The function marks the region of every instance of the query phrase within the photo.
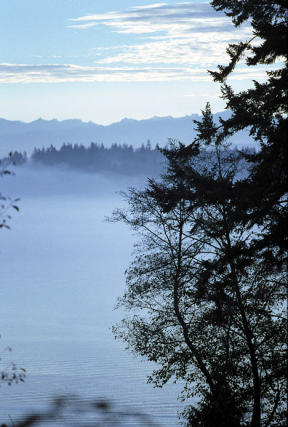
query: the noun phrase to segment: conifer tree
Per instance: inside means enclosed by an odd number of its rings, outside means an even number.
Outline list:
[[[238,131],[247,128],[254,140],[260,143],[261,148],[257,153],[245,155],[250,164],[251,170],[249,176],[238,186],[238,208],[242,213],[242,217],[251,227],[257,225],[262,227],[262,235],[255,243],[257,248],[262,247],[265,261],[277,268],[288,259],[284,254],[287,247],[287,122],[287,92],[288,78],[287,61],[288,5],[286,0],[213,0],[211,4],[218,11],[223,11],[231,17],[235,26],[239,26],[246,21],[250,21],[253,33],[253,37],[249,40],[234,44],[230,44],[226,50],[231,60],[227,66],[220,65],[217,72],[210,72],[215,81],[221,83],[222,93],[223,98],[226,102],[226,109],[232,112],[231,118],[221,121],[221,126],[218,131],[218,140],[226,138]],[[235,93],[231,86],[226,82],[243,56],[248,67],[275,64],[277,68],[267,72],[267,78],[265,82],[254,81],[253,87],[239,93]],[[200,136],[205,139],[205,133],[209,133],[208,126]]]
[[[230,63],[211,73],[214,79],[221,84],[223,97],[232,116],[225,120],[220,118],[220,126],[214,123],[209,104],[203,112],[203,120],[196,122],[197,137],[190,146],[174,145],[163,151],[168,161],[168,172],[159,183],[152,180],[143,192],[132,191],[128,196],[130,211],[117,211],[114,218],[125,222],[141,233],[142,239],[139,252],[127,273],[127,291],[119,303],[134,315],[127,317],[114,332],[133,350],[162,366],[150,378],[157,385],[163,385],[172,377],[185,380],[187,396],[199,396],[198,405],[194,403],[186,411],[187,425],[195,427],[222,426],[285,426],[286,324],[284,308],[286,296],[287,227],[287,16],[287,2],[283,0],[213,0],[211,4],[216,10],[225,12],[237,27],[249,21],[254,35],[250,40],[227,46]],[[236,93],[226,80],[243,57],[249,66],[277,64],[278,69],[267,72],[266,82],[255,82],[252,88]],[[247,128],[255,142],[260,143],[260,151],[236,153],[225,149],[225,142],[232,134]]]

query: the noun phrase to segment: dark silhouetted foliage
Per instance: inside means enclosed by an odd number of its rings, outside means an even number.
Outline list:
[[[0,229],[3,228],[9,229],[10,228],[8,224],[8,223],[11,218],[11,216],[8,212],[11,208],[17,211],[19,211],[19,207],[18,207],[17,203],[20,199],[11,199],[9,196],[5,195],[1,192],[0,193]],[[0,178],[6,175],[11,175],[12,173],[8,167],[14,164],[13,160],[13,156],[11,152],[9,156],[10,157],[0,160]]]
[[[25,368],[20,368],[12,362],[7,360],[7,354],[11,352],[11,348],[6,346],[0,353],[0,386],[5,383],[10,386],[15,383],[23,382],[26,374]],[[8,212],[10,208],[20,211],[17,203],[20,199],[12,199],[6,195],[4,196],[0,191],[0,229],[8,229],[11,227],[7,224],[11,218],[11,216]],[[11,171],[8,169],[12,162],[11,158],[11,154],[7,159],[0,160],[0,177],[4,175],[10,175]]]
[[[51,426],[55,425],[68,426],[75,426],[79,427],[92,426],[96,427],[113,426],[125,426],[130,425],[142,427],[157,427],[150,417],[137,411],[120,409],[116,407],[104,400],[90,400],[78,398],[77,396],[62,396],[55,399],[48,409],[25,416],[21,422],[12,421],[15,427],[25,427],[47,425]],[[9,427],[6,423],[0,427]]]
[[[0,385],[6,383],[9,387],[13,384],[17,384],[20,382],[24,382],[24,381],[26,374],[26,370],[23,368],[19,367],[14,363],[9,360],[8,354],[12,351],[11,347],[5,347],[0,353]]]
[[[172,378],[185,380],[186,397],[198,397],[198,402],[187,408],[185,414],[188,426],[286,426],[286,327],[285,308],[287,284],[286,276],[287,246],[287,8],[287,1],[255,0],[212,0],[215,9],[226,13],[236,26],[249,21],[253,34],[250,40],[229,45],[227,50],[231,62],[211,74],[222,86],[222,96],[232,116],[215,125],[209,104],[203,112],[203,119],[196,122],[198,136],[190,146],[174,145],[162,151],[168,161],[167,174],[158,182],[152,179],[144,191],[131,190],[127,197],[129,209],[115,213],[115,219],[124,221],[143,236],[136,257],[127,273],[127,290],[119,303],[130,313],[122,324],[114,329],[116,336],[124,340],[132,350],[161,365],[150,378],[159,387]],[[248,66],[277,64],[278,70],[269,71],[265,82],[254,81],[254,86],[237,94],[226,81],[244,56]],[[253,153],[239,153],[238,157],[225,149],[225,141],[237,132],[246,129],[261,149]],[[203,145],[216,154],[203,162]],[[246,175],[240,174],[242,160],[249,162]]]
[[[286,1],[256,0],[213,0],[212,5],[216,10],[223,11],[232,18],[233,23],[238,26],[247,21],[251,24],[253,35],[250,40],[228,45],[227,52],[230,58],[230,63],[211,73],[215,80],[221,83],[222,97],[226,102],[226,108],[233,114],[227,119],[220,119],[220,126],[214,124],[209,105],[203,113],[203,121],[196,121],[198,137],[189,147],[182,146],[164,151],[170,162],[170,176],[184,180],[183,188],[171,193],[168,185],[157,188],[157,201],[167,213],[171,211],[180,198],[195,202],[225,206],[226,226],[234,232],[244,226],[246,236],[251,235],[251,240],[240,241],[227,249],[219,259],[221,268],[230,265],[232,277],[241,283],[247,278],[247,269],[262,264],[261,280],[250,296],[264,302],[269,298],[276,303],[280,294],[285,295],[284,286],[281,292],[272,283],[279,283],[278,275],[283,276],[286,272],[287,252],[287,47],[288,5]],[[285,396],[276,385],[284,371],[283,362],[284,347],[278,352],[284,342],[281,328],[276,330],[265,352],[259,352],[259,342],[269,340],[270,319],[265,310],[259,313],[254,305],[245,314],[247,301],[245,297],[243,309],[239,306],[249,353],[248,358],[252,375],[251,380],[251,418],[247,422],[250,426],[271,425],[285,425],[282,409]],[[200,177],[184,165],[192,155],[196,156],[202,144],[221,146],[225,140],[236,133],[245,129],[249,130],[251,136],[261,147],[255,154],[240,153],[249,163],[249,173],[246,178],[229,184],[223,180],[211,182],[204,176]],[[267,72],[267,79],[263,82],[254,81],[254,86],[237,94],[227,80],[239,62],[244,58],[248,66],[267,65],[275,63],[278,68]],[[213,425],[215,399],[212,392],[211,397],[207,396],[201,411],[191,412],[195,425]],[[258,331],[251,324],[251,315],[260,315],[263,328]],[[207,285],[215,266],[208,262],[204,281]],[[192,182],[197,182],[198,191],[188,192]],[[207,238],[214,239],[220,229],[216,227]],[[269,387],[271,395],[269,404],[264,396]],[[269,312],[277,317],[277,305]],[[243,396],[237,403],[246,402]],[[202,201],[196,197],[203,193]],[[269,363],[266,361],[269,353],[271,358]],[[267,377],[267,365],[271,370]],[[195,228],[191,228],[191,234],[195,233]],[[277,419],[277,409],[281,415]],[[209,412],[210,422],[206,419]]]
[[[238,208],[242,213],[243,219],[253,227],[255,224],[262,227],[262,234],[255,244],[257,248],[262,247],[267,262],[276,266],[288,259],[284,255],[287,245],[287,112],[287,102],[288,74],[287,63],[288,5],[286,0],[213,0],[212,5],[216,10],[223,11],[231,17],[236,27],[246,21],[250,21],[253,33],[253,39],[243,43],[229,45],[227,51],[230,57],[230,63],[226,66],[219,66],[219,71],[211,73],[215,80],[222,84],[222,95],[226,103],[226,108],[233,113],[228,120],[222,120],[217,136],[219,140],[236,133],[240,130],[249,129],[252,137],[261,144],[261,150],[257,153],[245,156],[250,163],[251,171],[249,177],[238,186]],[[277,64],[277,69],[267,72],[267,80],[263,82],[253,81],[255,86],[239,93],[235,93],[231,86],[227,83],[227,79],[239,61],[244,55],[248,66]],[[205,140],[205,133],[200,136]]]
[[[144,191],[132,189],[126,196],[129,209],[114,211],[113,220],[124,222],[138,232],[141,238],[136,247],[136,257],[127,271],[127,290],[118,303],[129,312],[122,323],[114,328],[115,335],[126,342],[130,349],[161,366],[151,374],[150,380],[157,386],[162,386],[171,378],[185,382],[183,397],[196,399],[196,403],[185,411],[187,425],[224,427],[251,424],[254,416],[255,401],[261,403],[261,417],[263,423],[277,420],[279,426],[283,425],[283,404],[285,393],[285,348],[286,344],[285,327],[285,270],[271,271],[252,249],[254,234],[247,225],[239,220],[236,189],[243,178],[243,157],[235,151],[227,150],[214,141],[214,150],[200,150],[198,143],[191,147],[173,146],[163,151],[169,161],[167,174],[159,181],[151,180]]]

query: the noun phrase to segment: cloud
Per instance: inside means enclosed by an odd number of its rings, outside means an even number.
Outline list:
[[[156,3],[154,4],[147,5],[141,6],[134,6],[133,9],[146,9],[157,8],[168,5],[165,3]]]
[[[194,78],[198,80],[207,80],[207,75],[203,73],[187,68],[174,68],[128,67],[86,67],[70,64],[61,65],[61,64],[40,65],[16,64],[0,64],[0,83],[53,83],[76,82],[129,82],[177,80],[184,80]]]
[[[182,39],[172,40],[163,40],[139,44],[134,46],[118,47],[119,52],[113,53],[112,48],[108,56],[96,60],[97,63],[102,64],[178,64],[195,65],[200,66],[204,71],[210,65],[221,63],[223,60],[223,54],[227,46],[227,42],[219,37],[217,43],[213,42],[218,33],[210,34],[211,38],[206,40],[205,43],[200,40],[202,38],[200,34],[194,34],[193,40]]]
[[[217,12],[207,3],[186,2],[173,5],[169,5],[165,3],[159,3],[143,6],[136,6],[125,11],[116,11],[100,14],[81,16],[70,20],[72,28],[85,29],[97,26],[104,26],[119,34],[134,34],[134,44],[119,46],[117,53],[114,46],[110,51],[106,48],[98,51],[96,63],[104,65],[113,64],[126,65],[140,65],[158,66],[162,64],[201,66],[203,71],[209,66],[224,63],[228,60],[225,56],[226,48],[229,42],[234,42],[247,39],[251,34],[248,25],[236,30],[230,19],[222,13]]]
[[[92,49],[85,56],[94,57],[93,66],[83,66],[72,64],[29,65],[25,64],[0,64],[0,83],[53,83],[76,82],[147,82],[188,80],[193,81],[212,81],[206,69],[215,69],[218,63],[227,63],[225,53],[228,43],[247,39],[250,35],[250,27],[245,25],[239,29],[235,29],[230,19],[221,13],[216,13],[208,3],[196,3],[190,1],[169,5],[165,3],[158,3],[142,6],[136,6],[124,11],[113,11],[104,13],[81,16],[70,20],[70,27],[84,30],[97,26],[103,26],[119,34],[133,34],[133,43],[130,42],[131,37],[125,38],[125,44],[114,46]],[[240,66],[231,77],[235,80],[265,78],[265,69],[255,70]]]
[[[143,82],[174,81],[189,80],[193,82],[198,81],[211,81],[211,78],[206,71],[189,67],[97,67],[87,67],[70,64],[52,64],[44,65],[14,64],[0,63],[0,83],[60,83],[83,82]],[[253,79],[258,79],[265,78],[265,71],[242,68],[232,75],[234,80]]]
[[[159,3],[143,6],[136,6],[125,11],[126,12],[114,11],[100,14],[88,15],[70,19],[71,27],[78,28],[87,28],[92,26],[101,25],[112,27],[115,32],[122,33],[140,34],[162,32],[168,32],[170,36],[182,34],[184,32],[193,30],[205,32],[212,28],[216,31],[230,31],[234,28],[231,23],[231,19],[227,17],[222,13],[216,12],[209,4],[205,3],[186,2],[173,5],[169,5],[165,3]]]
[[[212,100],[213,99],[219,99],[219,95],[213,95],[210,93],[200,92],[202,93],[193,93],[184,95],[184,97],[193,98],[203,98]]]

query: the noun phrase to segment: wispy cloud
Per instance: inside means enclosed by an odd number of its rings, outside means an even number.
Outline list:
[[[229,42],[247,39],[250,35],[250,30],[248,26],[244,26],[239,29],[234,28],[229,18],[220,13],[216,13],[208,3],[197,3],[189,1],[171,5],[164,3],[158,3],[142,6],[136,6],[125,11],[113,11],[105,13],[80,16],[70,20],[70,27],[83,30],[97,26],[103,26],[119,34],[119,45],[93,49],[86,53],[86,60],[89,56],[91,66],[82,66],[70,63],[66,64],[35,65],[19,64],[0,64],[0,83],[52,83],[75,82],[141,82],[189,80],[194,81],[212,81],[206,69],[215,69],[217,64],[226,62],[225,51]],[[254,70],[241,65],[231,77],[235,80],[265,78],[265,69]],[[133,44],[130,37],[125,37],[125,44],[121,44],[122,34],[133,34]],[[70,56],[67,62],[77,61]]]
[[[85,29],[97,26],[104,26],[119,34],[135,34],[135,44],[119,46],[116,54],[114,48],[110,51],[105,48],[102,52],[102,58],[98,51],[97,64],[109,64],[130,65],[141,64],[150,66],[164,64],[172,66],[176,64],[198,66],[204,71],[209,66],[214,66],[224,61],[226,48],[229,42],[246,39],[251,35],[248,25],[236,30],[230,19],[221,13],[217,13],[208,3],[185,2],[172,5],[164,3],[159,3],[143,6],[136,6],[123,12],[116,11],[100,14],[81,16],[70,20],[72,28]]]
[[[103,25],[113,27],[113,30],[119,33],[146,34],[164,31],[176,36],[181,33],[195,29],[205,31],[210,28],[214,28],[214,30],[229,31],[234,27],[231,24],[231,20],[221,13],[216,13],[209,4],[205,3],[186,2],[173,5],[169,5],[165,3],[152,4],[147,6],[137,6],[127,10],[125,12],[115,11],[100,14],[88,15],[70,19],[71,27],[82,28],[86,28],[87,25],[92,26]],[[173,30],[177,30],[176,35]]]
[[[53,83],[76,82],[129,82],[179,80],[193,79],[200,80],[208,79],[206,74],[186,67],[178,68],[172,68],[168,67],[162,68],[140,67],[87,67],[70,64],[31,65],[25,64],[0,64],[0,83]]]
[[[211,80],[208,74],[204,71],[187,67],[166,67],[162,68],[148,67],[86,67],[70,64],[54,64],[44,65],[12,64],[0,63],[0,83],[58,83],[81,82],[147,82],[188,80],[193,81],[204,81]],[[265,78],[265,74],[264,70],[248,70],[244,68],[239,70],[233,76],[234,80],[253,79]]]
[[[131,46],[126,46],[124,49],[118,48],[119,52],[116,53],[111,50],[108,56],[96,60],[95,62],[103,64],[177,64],[196,65],[206,70],[209,65],[213,66],[223,61],[223,54],[227,46],[227,40],[219,37],[217,33],[210,33],[204,43],[201,34],[195,33],[192,40],[187,39],[189,38],[182,39],[162,40],[153,42],[149,42]],[[214,42],[217,37],[217,43]],[[107,54],[107,49],[105,53]]]

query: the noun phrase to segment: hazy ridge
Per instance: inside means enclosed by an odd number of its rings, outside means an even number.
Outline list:
[[[152,146],[158,144],[163,147],[170,138],[179,140],[186,144],[190,143],[193,139],[195,135],[193,120],[200,120],[199,114],[191,114],[193,115],[177,118],[169,117],[155,117],[144,120],[124,119],[119,122],[104,126],[91,122],[84,122],[78,119],[74,119],[59,121],[55,119],[51,120],[47,120],[39,119],[29,123],[18,121],[11,121],[0,118],[0,156],[5,156],[11,151],[26,151],[29,156],[35,147],[40,148],[52,145],[56,148],[60,148],[64,143],[81,144],[87,146],[92,142],[99,144],[103,144],[107,147],[114,143],[121,144],[128,144],[134,147],[139,147],[150,139]],[[254,144],[247,132],[240,132],[231,139],[232,144],[241,147]],[[228,112],[215,114],[216,122],[220,116],[227,117]]]

